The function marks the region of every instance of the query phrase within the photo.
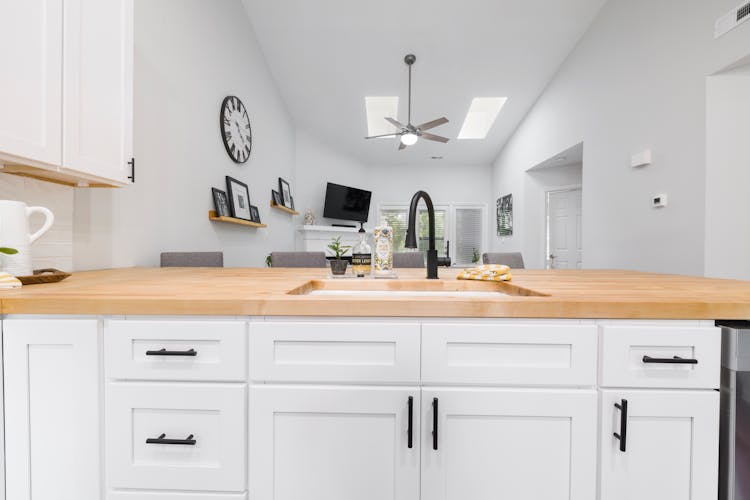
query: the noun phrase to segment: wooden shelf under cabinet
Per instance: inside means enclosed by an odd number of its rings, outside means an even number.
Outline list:
[[[213,221],[217,221],[237,224],[240,225],[257,228],[265,228],[268,226],[265,224],[257,223],[250,221],[242,219],[225,216],[218,216],[214,210],[209,210],[209,219]]]
[[[295,210],[288,208],[288,207],[276,204],[272,201],[270,201],[270,207],[275,208],[290,214],[293,215],[299,215],[299,212]]]

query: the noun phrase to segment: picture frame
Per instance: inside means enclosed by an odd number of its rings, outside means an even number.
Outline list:
[[[250,205],[250,213],[251,221],[257,223],[261,223],[258,207],[253,205]]]
[[[229,201],[229,205],[231,217],[250,221],[251,219],[249,189],[246,184],[236,179],[226,175],[227,190]]]
[[[214,187],[212,190],[212,194],[214,205],[215,211],[217,216],[231,216],[230,213],[229,200],[225,191],[219,189]]]
[[[273,190],[272,191],[272,200],[273,204],[279,206],[283,206],[283,201],[279,191]]]
[[[293,209],[293,203],[290,184],[283,178],[279,177],[279,192],[281,196],[283,206]]]
[[[512,194],[508,194],[497,199],[496,206],[496,210],[497,236],[502,237],[508,237],[513,236],[513,199]]]
[[[294,198],[290,196],[291,205],[288,207],[290,208],[295,211]]]

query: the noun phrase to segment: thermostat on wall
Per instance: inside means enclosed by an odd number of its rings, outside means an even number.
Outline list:
[[[652,202],[652,206],[655,208],[659,208],[666,207],[668,203],[668,198],[666,194],[658,194],[653,197]]]

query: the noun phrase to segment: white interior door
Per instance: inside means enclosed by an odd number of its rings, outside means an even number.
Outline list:
[[[419,388],[256,386],[251,390],[251,402],[250,467],[251,474],[249,488],[254,498],[268,500],[414,500],[419,498]],[[409,397],[412,397],[412,447],[409,449]]]
[[[582,265],[582,189],[570,189],[572,190],[553,191],[547,192],[547,257],[550,269],[580,269]]]
[[[2,25],[0,32],[0,60],[2,64],[2,76],[0,80],[0,153],[55,166],[61,164],[62,90],[62,0],[29,0],[19,1],[5,0],[0,3],[0,18]]]
[[[719,393],[714,391],[642,390],[602,390],[601,405],[601,487],[600,498],[608,500],[682,500],[717,499],[719,421]],[[625,434],[624,452],[621,447],[622,440],[615,437],[613,433]],[[627,411],[623,417],[623,400],[627,402]]]
[[[597,396],[595,390],[473,389],[436,389],[423,389],[422,444],[422,498],[426,500],[594,500],[596,489],[596,456]]]

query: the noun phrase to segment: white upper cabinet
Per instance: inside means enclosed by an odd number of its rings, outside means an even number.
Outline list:
[[[128,0],[0,0],[0,18],[4,21],[0,34],[0,63],[3,73],[0,83],[0,163],[5,165],[4,172],[23,174],[73,185],[125,185],[131,172],[133,109],[133,0]]]
[[[126,183],[130,170],[128,163],[132,156],[133,72],[133,0],[64,0],[64,32],[63,109],[64,115],[63,138],[63,167]]]
[[[29,160],[33,162],[52,166],[59,165],[62,159],[61,133],[62,115],[62,31],[63,4],[61,0],[0,0],[0,17],[2,24],[0,31],[0,65],[2,73],[0,80],[0,154],[7,160]]]

